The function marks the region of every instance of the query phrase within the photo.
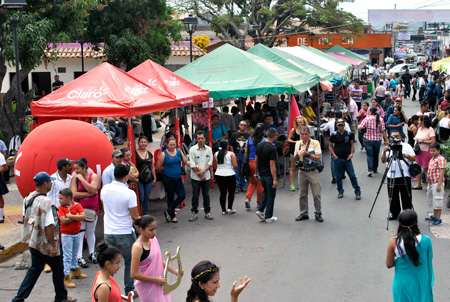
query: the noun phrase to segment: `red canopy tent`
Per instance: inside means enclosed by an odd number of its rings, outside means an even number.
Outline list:
[[[148,85],[131,76],[122,70],[115,67],[108,63],[104,63],[95,68],[59,89],[46,96],[38,101],[32,103],[31,108],[33,117],[95,117],[99,116],[116,117],[131,117],[168,108],[172,108],[177,106],[177,101],[174,95],[160,87],[156,88]]]
[[[148,85],[164,91],[167,91],[176,96],[177,104],[176,108],[196,104],[203,102],[209,101],[209,91],[203,89],[156,63],[148,59],[127,73],[144,82]],[[177,143],[177,147],[180,147],[179,121],[177,117],[175,121]],[[174,108],[172,107],[166,107],[163,109]]]

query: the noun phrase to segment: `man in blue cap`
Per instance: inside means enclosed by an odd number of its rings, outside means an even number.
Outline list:
[[[22,241],[28,243],[31,256],[31,266],[26,275],[15,297],[11,302],[21,302],[28,298],[42,271],[45,264],[49,265],[53,273],[53,282],[55,290],[55,302],[71,302],[77,300],[67,296],[67,291],[64,284],[63,258],[60,252],[59,243],[59,230],[57,210],[47,194],[52,189],[52,181],[56,179],[45,172],[38,172],[33,179],[36,184],[36,190],[28,195],[24,200],[24,224]]]

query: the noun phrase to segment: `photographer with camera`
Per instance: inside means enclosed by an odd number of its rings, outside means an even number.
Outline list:
[[[329,148],[330,152],[334,159],[335,163],[335,167],[337,182],[338,198],[342,198],[344,191],[342,181],[343,176],[345,172],[348,174],[355,192],[356,200],[361,200],[361,191],[356,178],[352,162],[353,155],[355,151],[354,144],[354,140],[353,136],[350,131],[347,131],[344,129],[345,123],[343,119],[337,119],[337,131],[335,131],[331,134]]]
[[[321,181],[319,169],[323,169],[323,165],[321,163],[321,151],[320,142],[310,138],[311,135],[308,126],[303,126],[300,131],[301,140],[298,141],[295,146],[295,153],[294,160],[297,160],[296,167],[300,170],[298,175],[300,195],[299,199],[300,207],[300,215],[294,220],[299,221],[309,219],[308,212],[308,185],[312,186],[311,187],[314,200],[315,214],[315,219],[319,222],[323,222],[321,207]]]
[[[392,160],[387,173],[387,180],[388,186],[387,186],[389,198],[391,199],[389,220],[396,220],[401,211],[399,194],[401,197],[403,210],[412,208],[411,191],[411,176],[409,171],[411,163],[415,160],[415,154],[413,148],[407,143],[401,141],[402,137],[399,131],[396,130],[391,133],[390,139],[391,138],[389,145],[384,148],[381,158],[382,163],[387,163],[392,155],[397,161]],[[404,181],[398,163],[399,161],[403,171]]]

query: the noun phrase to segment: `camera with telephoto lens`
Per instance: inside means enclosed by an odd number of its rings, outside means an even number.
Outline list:
[[[298,168],[302,168],[304,166],[304,162],[302,161],[298,161],[295,163],[295,167]]]
[[[388,147],[388,149],[391,153],[393,157],[403,158],[402,157],[402,140],[399,138],[392,136],[391,135]]]

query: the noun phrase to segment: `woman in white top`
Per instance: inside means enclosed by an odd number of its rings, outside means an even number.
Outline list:
[[[236,211],[232,208],[234,200],[235,191],[236,185],[236,180],[235,169],[237,169],[237,160],[235,154],[229,150],[229,145],[227,140],[221,140],[220,143],[219,151],[214,154],[213,163],[213,167],[215,170],[215,178],[219,187],[220,193],[220,202],[222,210],[223,215],[236,213]],[[226,206],[227,192],[228,194],[228,209]]]
[[[441,141],[445,141],[449,139],[450,135],[450,110],[446,110],[445,114],[447,115],[439,121],[439,131],[440,139]]]

